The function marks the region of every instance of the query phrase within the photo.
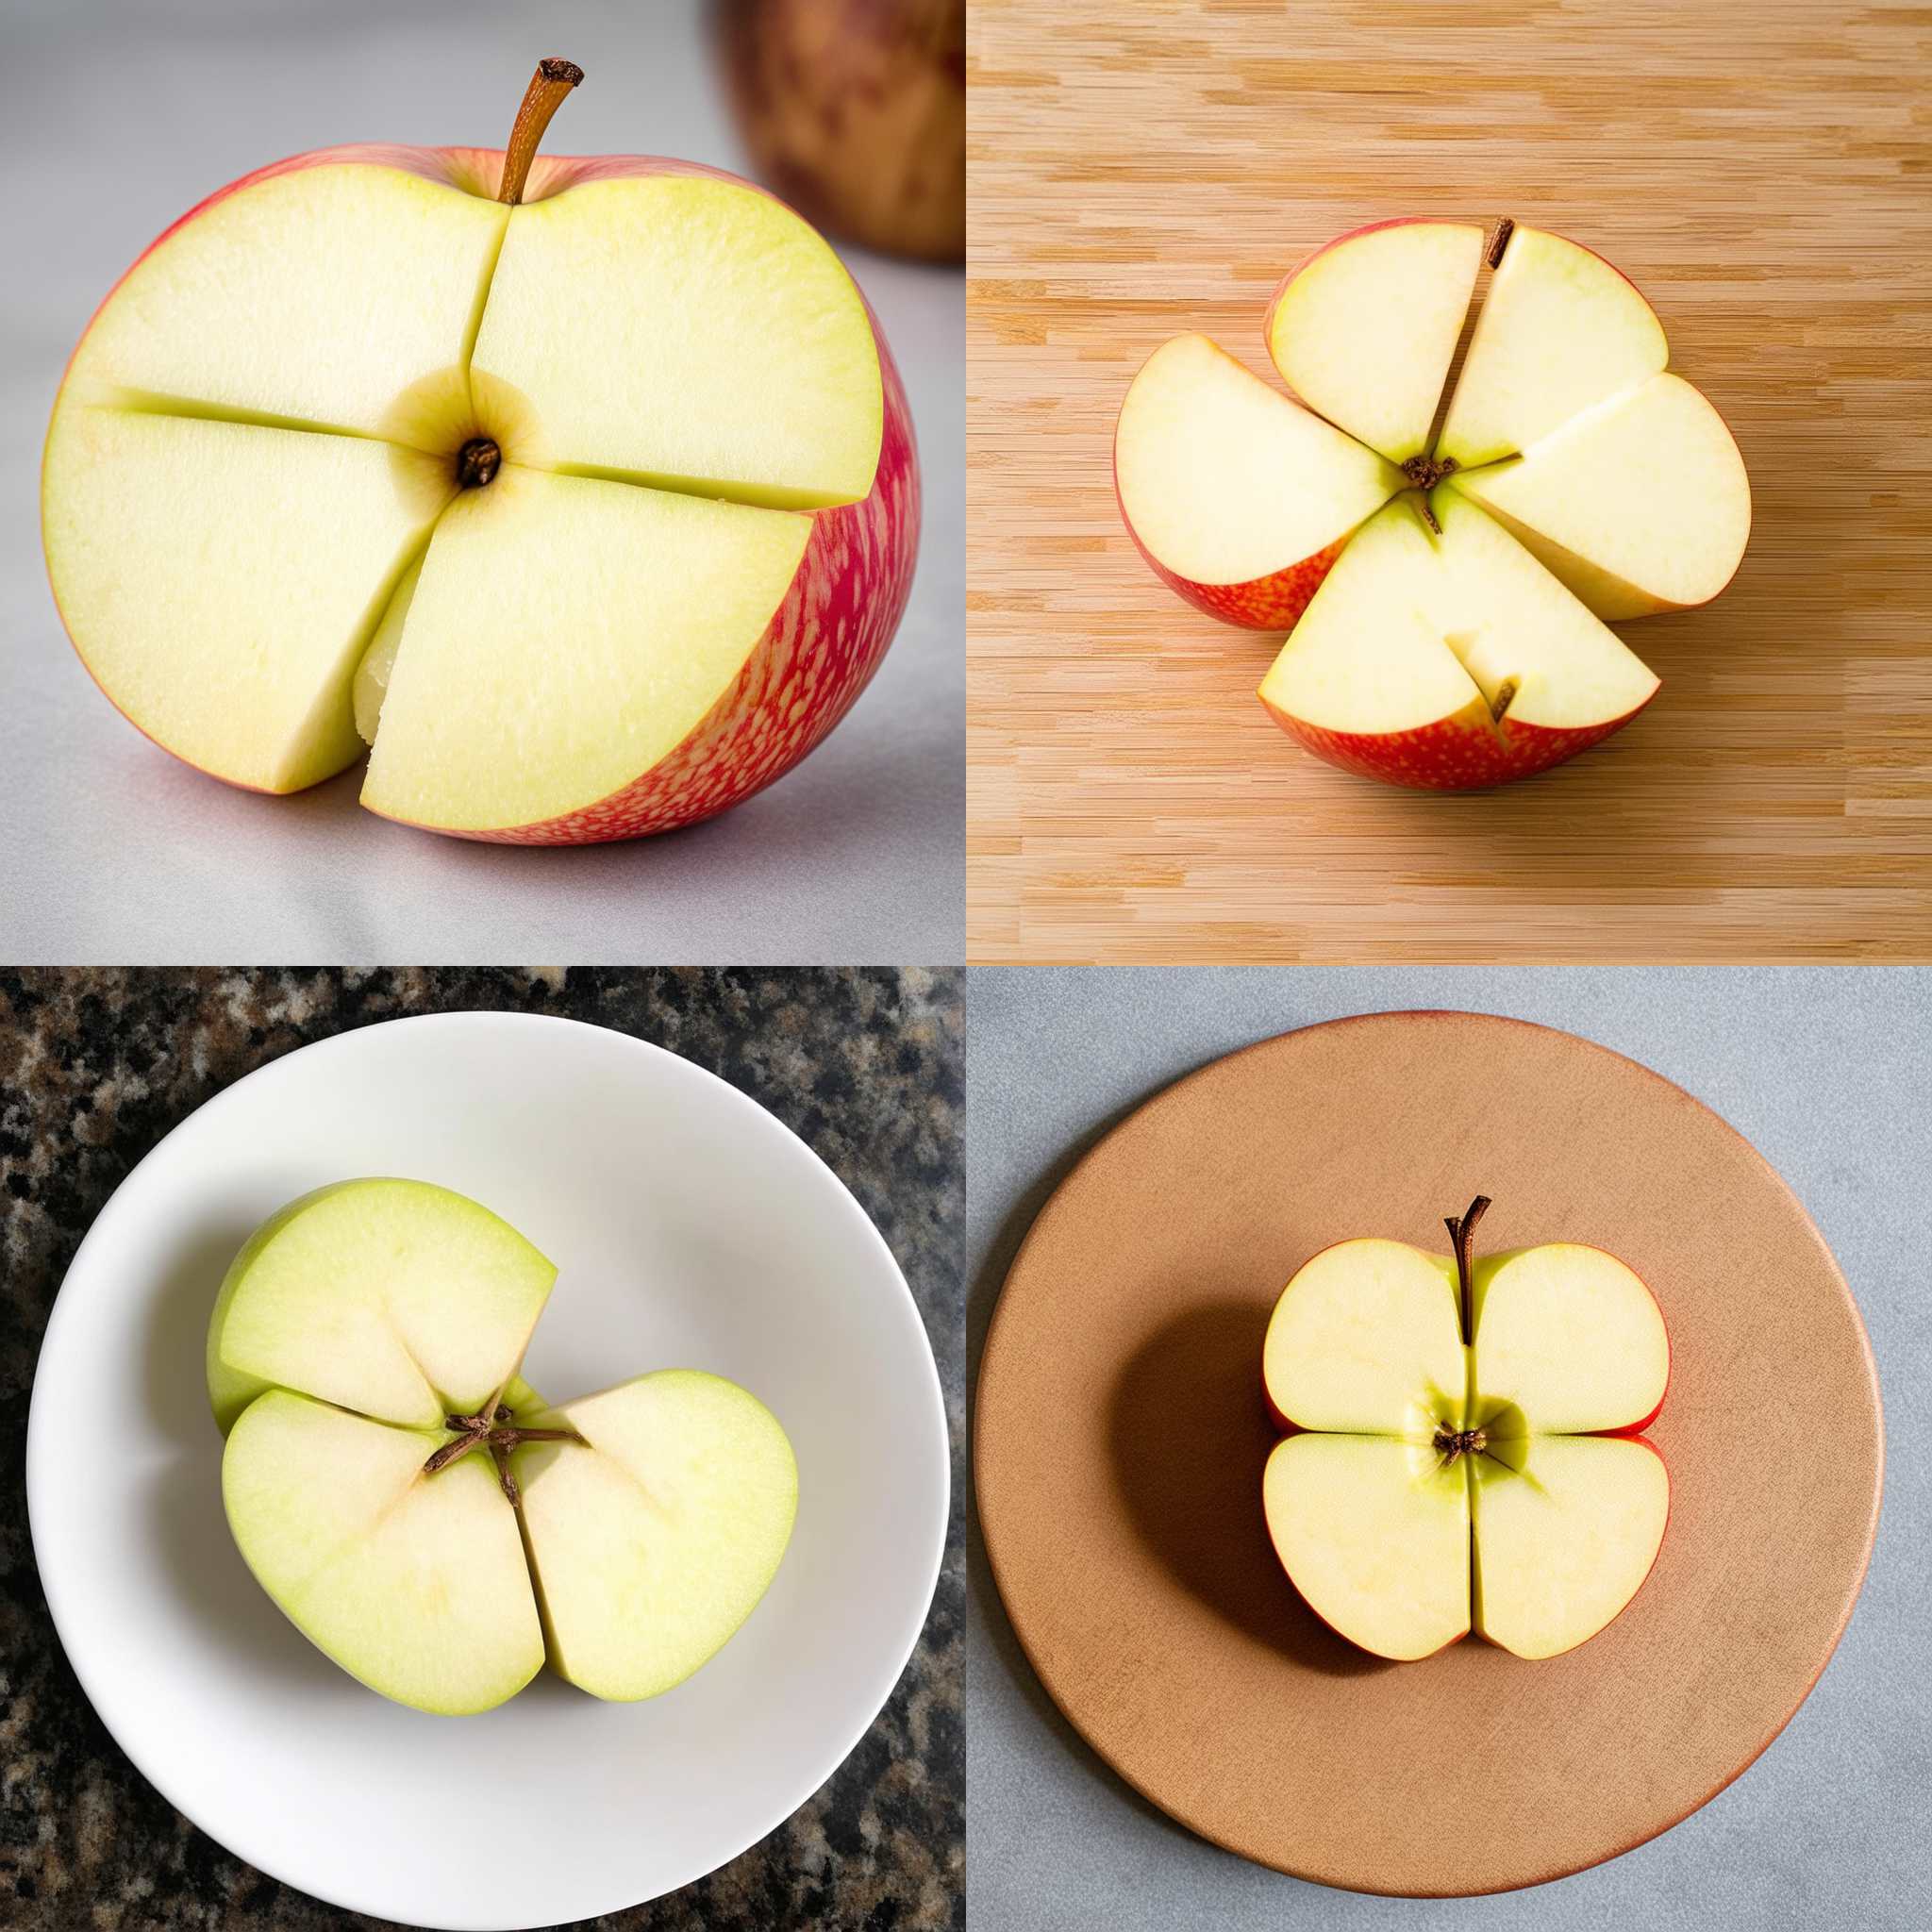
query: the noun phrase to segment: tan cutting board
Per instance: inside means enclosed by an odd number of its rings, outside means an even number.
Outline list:
[[[1923,7],[1783,0],[1541,5],[1429,0],[1113,6],[974,0],[970,43],[969,478],[970,808],[969,957],[979,960],[1932,959],[1932,13]],[[1407,212],[1491,223],[1505,213],[1574,236],[1629,273],[1660,311],[1676,367],[1713,399],[1740,441],[1756,494],[1753,543],[1732,588],[1710,608],[1623,626],[1665,684],[1649,711],[1610,742],[1554,774],[1491,794],[1435,796],[1385,789],[1314,762],[1271,723],[1252,694],[1280,639],[1224,626],[1174,598],[1133,552],[1110,493],[1110,431],[1132,373],[1164,338],[1198,327],[1272,381],[1260,327],[1275,279],[1315,246],[1363,222]]]
[[[1772,1168],[1721,1119],[1654,1073],[1573,1036],[1487,1015],[1390,1013],[1310,1027],[1220,1060],[1155,1097],[1089,1154],[1040,1214],[1009,1274],[983,1353],[974,1435],[977,1503],[993,1575],[1027,1657],[1072,1723],[1129,1784],[1201,1835],[1279,1870],[1354,1890],[1433,1895],[1492,1891],[1546,1880],[1617,1855],[1679,1821],[1743,1770],[1788,1721],[1824,1666],[1850,1614],[1875,1531],[1883,1443],[1874,1371],[1857,1308],[1823,1240]],[[1567,1656],[1528,1663],[1472,1638],[1419,1663],[1392,1664],[1355,1649],[1307,1610],[1273,1557],[1260,1507],[1261,1469],[1275,1439],[1259,1390],[1261,1341],[1274,1298],[1299,1263],[1333,1240],[1375,1233],[1448,1250],[1441,1217],[1491,1193],[1479,1244],[1489,1251],[1557,1239],[1597,1243],[1629,1261],[1657,1295],[1673,1341],[1672,1386],[1649,1437],[1670,1467],[1672,1516],[1655,1570],[1620,1619]]]

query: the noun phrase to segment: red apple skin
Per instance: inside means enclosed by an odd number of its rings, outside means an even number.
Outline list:
[[[734,685],[670,755],[623,789],[571,814],[529,826],[453,835],[495,842],[576,844],[633,838],[691,824],[726,810],[784,774],[829,734],[857,700],[883,659],[907,606],[917,557],[922,496],[910,408],[888,344],[868,302],[884,390],[881,449],[871,492],[860,502],[812,513],[814,526],[792,583]],[[502,179],[503,150],[362,143],[312,151],[270,164],[216,191],[159,234],[114,284],[87,325],[90,331],[136,266],[171,236],[235,192],[275,176],[324,165],[384,165],[492,199]],[[777,200],[763,188],[708,165],[653,156],[555,157],[537,156],[522,199],[533,203],[587,181],[655,175],[694,175],[727,181]],[[87,657],[61,616],[85,668]]]
[[[1299,721],[1261,695],[1261,702],[1276,724],[1318,758],[1347,772],[1407,788],[1435,791],[1473,790],[1510,782],[1554,767],[1600,742],[1632,720],[1644,707],[1641,705],[1617,719],[1571,731],[1505,720],[1493,726],[1485,705],[1478,699],[1454,716],[1415,730],[1383,734],[1344,733]]]

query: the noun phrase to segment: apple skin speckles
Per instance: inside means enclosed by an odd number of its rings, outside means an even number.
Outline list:
[[[1306,723],[1286,713],[1263,697],[1260,701],[1275,723],[1316,757],[1352,774],[1412,789],[1438,791],[1474,790],[1505,783],[1547,770],[1588,749],[1621,728],[1637,713],[1567,731],[1509,720],[1492,725],[1485,706],[1474,705],[1455,716],[1414,730],[1378,735],[1338,732]]]
[[[1207,585],[1191,582],[1168,570],[1148,551],[1127,525],[1137,549],[1158,576],[1188,602],[1208,614],[1231,625],[1261,630],[1288,630],[1294,625],[1345,547],[1349,537],[1343,537],[1306,559],[1263,577],[1229,585]]]

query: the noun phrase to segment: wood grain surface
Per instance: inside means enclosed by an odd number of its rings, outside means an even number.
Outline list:
[[[1875,1371],[1855,1304],[1822,1237],[1764,1158],[1714,1113],[1638,1063],[1559,1031],[1468,1013],[1395,1013],[1313,1026],[1224,1058],[1155,1096],[1086,1156],[1041,1212],[1009,1272],[982,1356],[974,1430],[976,1501],[994,1579],[1029,1660],[1072,1724],[1131,1786],[1206,1838],[1277,1869],[1353,1890],[1434,1895],[1498,1890],[1548,1879],[1614,1856],[1676,1823],[1741,1772],[1788,1721],[1831,1656],[1861,1586],[1877,1516],[1883,1449]],[[1356,1649],[1306,1608],[1272,1553],[1261,1507],[1262,1469],[1278,1434],[1264,1413],[1259,1360],[1271,1307],[1296,1267],[1331,1241],[1380,1234],[1446,1253],[1442,1220],[1480,1191],[1495,1197],[1480,1232],[1485,1251],[1566,1239],[1620,1254],[1655,1291],[1672,1336],[1672,1383],[1648,1436],[1672,1474],[1672,1513],[1656,1567],[1623,1614],[1569,1654],[1530,1663],[1472,1637],[1417,1663],[1393,1664]],[[1785,1390],[1819,1426],[1808,1443],[1791,1437]]]
[[[981,961],[1932,959],[1932,8],[1789,0],[1599,5],[1531,0],[1086,4],[974,0],[969,56],[969,957]],[[1433,795],[1387,789],[1321,765],[1276,730],[1253,694],[1280,640],[1224,626],[1179,603],[1136,556],[1111,497],[1109,445],[1118,406],[1136,367],[1167,336],[1199,327],[1272,382],[1261,322],[1275,279],[1316,245],[1362,222],[1406,212],[1491,222],[1505,213],[1574,236],[1625,270],[1659,309],[1676,368],[1713,399],[1740,441],[1755,490],[1754,537],[1738,578],[1714,605],[1620,627],[1665,682],[1650,710],[1610,742],[1550,774],[1488,794]]]

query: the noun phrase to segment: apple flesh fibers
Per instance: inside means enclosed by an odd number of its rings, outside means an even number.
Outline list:
[[[1263,1475],[1263,1507],[1280,1561],[1309,1607],[1346,1639],[1383,1657],[1412,1661],[1471,1630],[1525,1658],[1551,1657],[1588,1640],[1621,1612],[1648,1575],[1669,1514],[1669,1474],[1653,1446],[1632,1437],[1660,1409],[1669,1377],[1669,1343],[1656,1300],[1625,1264],[1597,1248],[1561,1242],[1473,1260],[1470,1240],[1487,1202],[1452,1222],[1453,1259],[1382,1239],[1344,1241],[1323,1251],[1297,1272],[1278,1301],[1264,1345],[1263,1381],[1272,1413],[1293,1433],[1274,1448]]]
[[[363,801],[390,818],[479,839],[562,844],[639,836],[723,811],[787,772],[843,717],[883,658],[908,595],[920,523],[917,465],[904,390],[865,301],[823,238],[765,192],[719,172],[654,157],[549,159],[533,143],[576,70],[544,62],[508,151],[365,146],[322,150],[258,172],[210,198],[155,242],[108,296],[76,348],[56,405],[42,472],[43,531],[56,597],[83,662],[123,713],[164,748],[230,782],[274,792],[302,789],[348,766],[376,738]]]

